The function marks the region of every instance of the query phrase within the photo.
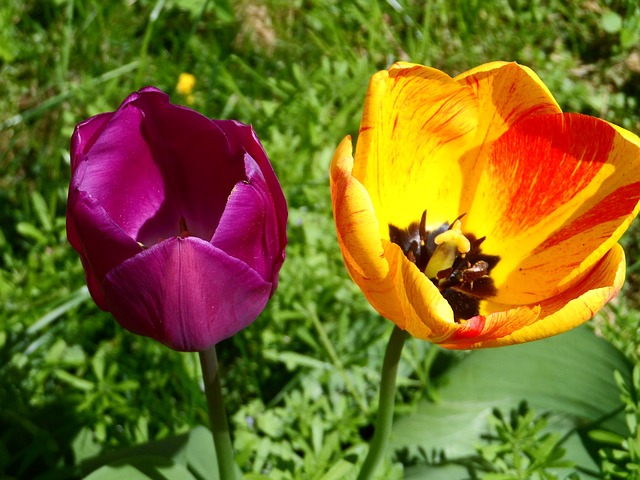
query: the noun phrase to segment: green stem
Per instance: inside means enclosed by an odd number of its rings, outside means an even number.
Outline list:
[[[387,447],[392,427],[395,398],[395,385],[399,361],[405,341],[408,336],[407,332],[395,326],[386,349],[381,376],[379,406],[374,435],[370,444],[369,451],[358,477],[358,480],[367,480],[372,478]]]
[[[210,347],[212,348],[199,353],[200,361],[203,373],[203,377],[210,421],[216,453],[219,475],[220,480],[235,480],[235,463],[233,450],[223,399],[215,346]]]

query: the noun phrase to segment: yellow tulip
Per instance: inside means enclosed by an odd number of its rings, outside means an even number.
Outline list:
[[[563,113],[546,86],[531,69],[514,63],[494,62],[476,68],[453,78],[433,68],[401,62],[373,76],[368,87],[355,155],[350,136],[341,141],[331,162],[331,192],[338,239],[348,273],[377,311],[411,335],[450,348],[468,349],[521,343],[560,334],[588,320],[621,290],[625,274],[625,257],[618,241],[638,212],[640,197],[640,139],[626,130],[599,119],[579,114]]]

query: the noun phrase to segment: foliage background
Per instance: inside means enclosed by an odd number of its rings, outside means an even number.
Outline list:
[[[75,124],[94,114],[115,109],[128,93],[149,84],[169,92],[173,99],[214,118],[234,118],[253,125],[271,159],[287,195],[290,211],[288,259],[282,271],[280,288],[261,318],[252,326],[219,346],[228,410],[232,419],[239,466],[248,478],[349,478],[365,452],[376,410],[378,373],[390,325],[371,310],[346,274],[335,242],[328,189],[328,166],[334,148],[345,134],[356,136],[365,91],[370,75],[399,59],[435,66],[453,75],[490,60],[514,60],[534,68],[565,110],[597,115],[638,133],[640,88],[640,8],[635,0],[600,1],[442,0],[405,1],[272,0],[216,1],[190,0],[120,0],[112,2],[61,0],[17,0],[0,4],[0,408],[0,478],[78,478],[100,464],[100,454],[184,433],[207,421],[196,356],[169,351],[148,340],[128,334],[89,300],[79,259],[67,244],[64,231],[69,139]],[[570,462],[563,471],[553,470],[562,459],[561,438],[549,443],[547,411],[532,413],[524,405],[487,423],[492,437],[476,437],[476,453],[454,463],[435,453],[390,452],[382,478],[408,477],[412,467],[464,466],[442,478],[563,478],[570,475],[602,477],[636,469],[638,446],[607,434],[592,449],[589,469]],[[589,325],[623,353],[619,364],[634,365],[640,359],[638,229],[634,226],[624,239],[630,266],[626,292]],[[423,401],[439,400],[436,385],[466,357],[411,340],[405,350],[396,412],[400,418],[420,410]],[[534,451],[547,443],[559,458],[544,457],[527,476],[496,450],[518,455],[508,429],[519,429]],[[631,439],[637,433],[638,397],[633,387],[610,393],[613,399],[625,392]],[[198,81],[190,99],[174,90],[181,72],[192,72]],[[572,355],[565,344],[555,351],[559,359]],[[523,448],[522,458],[535,458]]]

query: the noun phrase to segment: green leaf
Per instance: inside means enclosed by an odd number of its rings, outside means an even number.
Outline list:
[[[42,233],[41,233],[40,229],[35,226],[31,223],[27,222],[19,222],[16,226],[17,232],[22,236],[27,239],[33,240],[39,244],[46,244],[47,240],[46,236]]]
[[[353,464],[344,460],[340,460],[334,464],[319,480],[338,480],[346,478],[353,472],[354,468]]]
[[[564,334],[536,342],[510,347],[473,351],[448,372],[445,384],[438,389],[439,404],[423,401],[418,406],[416,412],[397,421],[393,430],[392,444],[395,449],[420,447],[427,452],[443,450],[449,459],[473,453],[474,447],[488,428],[487,420],[493,406],[505,410],[515,408],[524,400],[534,410],[549,411],[570,420],[567,430],[574,426],[587,426],[611,416],[597,426],[623,435],[626,431],[622,415],[614,415],[621,406],[618,389],[614,380],[614,371],[619,370],[624,378],[630,377],[630,366],[624,356],[610,344],[598,337],[587,327],[582,327]],[[585,456],[573,448],[580,460],[584,461]]]
[[[96,441],[92,431],[88,427],[83,427],[74,438],[71,444],[72,449],[76,465],[83,460],[99,454],[100,450],[100,446],[97,441]]]
[[[594,440],[602,444],[606,444],[617,447],[621,446],[626,438],[618,434],[606,431],[596,429],[589,432],[589,437]]]
[[[468,472],[466,468],[459,465],[447,465],[440,467],[419,465],[411,467],[405,469],[404,480],[420,480],[424,479],[435,480],[447,480],[468,478]]]
[[[34,322],[27,330],[27,334],[34,334],[41,330],[62,316],[76,306],[91,298],[87,286],[82,286],[74,292],[64,297],[62,304],[51,308],[49,312]]]
[[[490,432],[488,420],[494,407],[508,407],[509,403],[503,400],[486,402],[457,400],[450,400],[442,403],[435,403],[422,402],[415,413],[397,420],[394,425],[391,440],[392,446],[397,449],[415,446],[419,446],[425,450],[427,454],[435,453],[440,450],[444,450],[448,458],[455,458],[474,454],[474,445],[478,442],[480,435]]]
[[[218,466],[211,432],[206,427],[198,426],[186,434],[109,453],[102,456],[84,461],[81,466],[84,473],[102,471],[103,466],[124,465],[130,464],[130,460],[142,457],[161,458],[170,462],[172,469],[174,464],[187,469],[195,480],[218,480]],[[131,477],[135,478],[148,478],[146,477]],[[130,477],[125,476],[118,480]],[[90,475],[91,479],[96,480]]]
[[[41,226],[46,232],[52,231],[53,227],[50,216],[49,210],[47,206],[46,202],[43,197],[38,191],[34,191],[31,195],[31,199],[35,214],[38,219]]]
[[[70,373],[65,370],[59,369],[54,370],[54,374],[57,378],[66,383],[78,389],[78,390],[87,391],[87,392],[92,390],[96,387],[93,382],[80,378]]]
[[[450,382],[439,390],[442,401],[458,399],[473,401],[510,400],[515,408],[523,399],[534,409],[565,413],[579,420],[596,421],[611,414],[621,407],[618,388],[614,378],[614,372],[619,370],[624,378],[630,378],[631,368],[627,359],[609,343],[595,335],[592,330],[585,326],[555,337],[531,343],[499,349],[490,349],[473,352],[450,372]],[[626,429],[621,415],[602,424],[614,432],[623,433]]]
[[[189,432],[189,438],[186,449],[186,461],[189,468],[197,477],[200,480],[219,479],[217,459],[211,431],[207,428],[203,426],[198,426]]]
[[[120,480],[124,479],[131,480],[198,480],[184,466],[176,463],[169,459],[160,456],[146,455],[138,456],[117,460],[100,468],[85,478],[85,480]]]

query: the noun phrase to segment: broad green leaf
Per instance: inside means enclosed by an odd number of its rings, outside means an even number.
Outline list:
[[[630,377],[630,366],[624,355],[609,343],[595,335],[592,330],[585,326],[560,335],[536,342],[504,348],[475,351],[450,371],[448,384],[438,389],[443,403],[453,400],[486,401],[503,400],[510,401],[514,407],[524,399],[534,409],[565,413],[580,421],[596,422],[620,409],[619,391],[614,378],[614,371],[620,371],[625,379]],[[622,416],[603,422],[604,427],[620,434],[626,431]]]
[[[395,422],[391,439],[392,445],[395,449],[415,446],[421,446],[428,455],[443,449],[449,458],[455,458],[469,455],[475,452],[474,445],[479,441],[480,435],[489,432],[488,420],[494,407],[508,407],[509,403],[503,400],[486,402],[462,400],[451,400],[437,404],[424,402],[420,404],[416,412],[400,419]]]
[[[614,380],[614,371],[620,371],[625,379],[630,377],[630,367],[623,355],[610,344],[598,337],[588,327],[581,327],[565,334],[528,344],[472,352],[448,372],[445,380],[438,390],[439,403],[422,401],[414,413],[398,420],[393,429],[392,445],[395,449],[408,448],[414,451],[419,446],[428,453],[442,449],[450,459],[470,454],[488,428],[487,420],[493,407],[506,411],[525,401],[536,411],[548,411],[568,419],[570,424],[565,431],[578,426],[585,428],[600,421],[597,427],[622,434],[626,431],[622,415],[616,415],[621,404],[619,391]],[[585,461],[584,450],[572,444],[567,458],[576,461]]]
[[[156,457],[164,459],[189,470],[196,480],[218,480],[218,469],[214,445],[211,433],[208,429],[200,425],[188,433],[160,441],[152,442],[109,453],[99,457],[87,460],[82,463],[82,470],[86,473],[101,470],[101,466],[113,465],[117,463],[123,465],[129,463],[130,459],[141,457]]]
[[[186,448],[186,461],[190,471],[200,480],[219,479],[217,459],[211,431],[207,428],[203,426],[198,426],[191,430],[189,434],[189,439]]]
[[[75,461],[76,465],[85,459],[99,454],[100,450],[100,445],[96,442],[95,437],[89,428],[83,427],[74,438],[71,445]]]
[[[182,465],[176,463],[169,459],[160,456],[146,455],[138,456],[117,460],[100,468],[85,478],[85,480],[155,480],[159,479],[168,480],[198,480]]]

